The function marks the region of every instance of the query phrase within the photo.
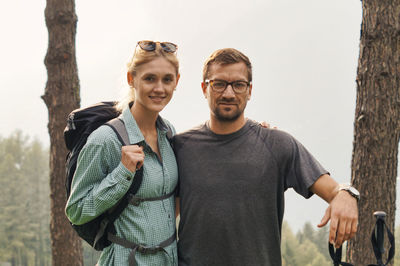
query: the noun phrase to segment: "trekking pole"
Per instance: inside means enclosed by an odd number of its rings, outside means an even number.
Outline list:
[[[333,244],[329,243],[329,253],[333,261],[333,265],[336,266],[342,265],[343,266],[352,266],[354,265],[346,262],[342,262],[341,260],[342,254],[342,246],[341,246],[335,250]]]
[[[376,243],[379,256],[377,256],[377,262],[379,265],[383,265],[382,258],[382,254],[386,253],[385,252],[384,245],[384,225],[385,221],[386,213],[382,211],[377,211],[373,213],[376,219],[376,224],[375,228],[374,233],[376,237]]]
[[[385,221],[386,213],[382,211],[375,211],[374,215],[376,219],[376,223],[372,233],[371,240],[372,245],[375,256],[377,260],[376,266],[383,266],[387,265],[394,256],[395,251],[395,247],[394,236],[386,225]],[[385,252],[384,243],[384,231],[386,226],[387,233],[389,242],[391,246],[389,250],[388,257],[385,265],[383,262],[382,257]],[[374,266],[374,263],[369,265]]]

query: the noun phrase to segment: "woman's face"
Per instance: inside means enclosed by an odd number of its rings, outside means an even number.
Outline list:
[[[172,97],[175,88],[179,79],[179,75],[176,75],[176,69],[169,61],[162,57],[157,57],[157,58],[149,62],[139,66],[134,77],[128,72],[128,81],[131,86],[135,88],[135,104],[139,104],[143,108],[151,112],[160,112],[168,104]]]

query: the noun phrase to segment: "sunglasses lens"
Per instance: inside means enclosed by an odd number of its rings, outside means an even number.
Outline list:
[[[162,48],[163,48],[164,51],[172,53],[176,52],[177,48],[177,45],[169,42],[164,42],[160,43]]]
[[[140,47],[142,49],[146,51],[154,51],[156,47],[156,43],[152,41],[142,41],[138,42],[138,44]]]

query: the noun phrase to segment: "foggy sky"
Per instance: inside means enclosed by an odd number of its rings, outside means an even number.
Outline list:
[[[181,67],[181,78],[173,99],[161,115],[171,121],[179,132],[201,123],[209,117],[207,103],[202,94],[200,85],[203,62],[210,53],[219,48],[233,47],[248,55],[253,65],[253,94],[246,110],[246,116],[259,121],[265,120],[299,139],[329,171],[338,182],[349,182],[356,90],[355,82],[361,21],[361,2],[357,0],[317,0],[299,1],[293,0],[279,1],[259,0],[247,1],[207,0],[199,1],[173,0],[133,1],[121,0],[117,1],[76,1],[76,10],[78,21],[76,44],[82,106],[105,100],[117,100],[126,88],[126,65],[134,50],[137,41],[145,39],[174,42],[179,46],[178,51]],[[0,52],[0,87],[2,95],[0,133],[3,137],[18,129],[48,145],[47,120],[47,109],[40,97],[44,92],[47,75],[43,62],[47,47],[47,31],[44,20],[45,1],[19,1],[7,1],[0,12],[0,26],[3,33]],[[322,217],[327,204],[317,197],[310,200],[303,200],[293,192],[288,192],[285,218],[296,231],[309,219],[315,226]]]

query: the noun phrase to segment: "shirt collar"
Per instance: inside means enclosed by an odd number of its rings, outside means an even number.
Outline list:
[[[122,115],[122,120],[124,121],[128,134],[130,142],[130,144],[134,144],[145,141],[144,137],[137,124],[131,112],[129,107],[126,107],[123,111],[121,117]],[[158,130],[159,131],[165,135],[168,131],[168,127],[161,117],[162,116],[158,116],[156,122],[156,126]]]

